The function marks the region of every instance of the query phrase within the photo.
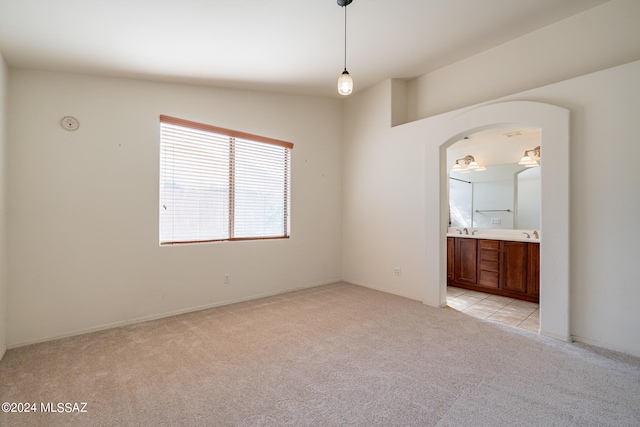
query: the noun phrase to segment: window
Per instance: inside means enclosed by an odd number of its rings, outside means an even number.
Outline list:
[[[281,238],[289,237],[290,209],[290,154],[293,144],[286,142],[174,118],[162,115],[160,122],[160,244],[208,242],[224,240],[239,240]]]

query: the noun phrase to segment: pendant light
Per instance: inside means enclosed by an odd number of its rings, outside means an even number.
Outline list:
[[[340,76],[338,80],[337,85],[338,93],[345,96],[351,94],[353,90],[353,81],[350,75],[347,70],[346,65],[346,50],[347,28],[347,6],[352,3],[353,0],[337,0],[337,3],[339,6],[344,8],[345,24],[345,33],[344,66],[344,70]]]

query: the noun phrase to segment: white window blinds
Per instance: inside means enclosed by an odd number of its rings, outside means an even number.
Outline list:
[[[169,244],[204,242],[226,240],[284,238],[289,236],[290,204],[290,152],[294,144],[165,116],[160,116],[160,244]]]

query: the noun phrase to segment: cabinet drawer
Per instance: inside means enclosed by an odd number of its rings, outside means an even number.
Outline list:
[[[498,289],[499,287],[499,273],[485,270],[481,270],[479,273],[479,277],[478,284],[482,286],[487,287]]]
[[[481,249],[479,253],[479,259],[482,260],[490,261],[495,262],[499,261],[499,256],[500,252],[499,251],[491,250],[483,250]]]
[[[478,248],[481,249],[486,249],[499,250],[500,248],[500,241],[492,240],[484,240],[480,239],[479,241],[478,239]]]
[[[479,265],[479,269],[482,270],[498,272],[499,270],[499,262],[497,261],[480,260]]]

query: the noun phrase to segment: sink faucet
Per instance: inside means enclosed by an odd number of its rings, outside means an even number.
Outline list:
[[[530,234],[526,232],[523,232],[523,234],[525,234],[527,238],[531,238]]]
[[[466,235],[470,234],[468,233],[468,229],[467,228],[463,228],[464,231]]]
[[[477,230],[473,230],[472,233],[472,235],[474,235],[479,231]]]
[[[456,229],[456,231],[460,234],[462,234],[462,230],[460,229]]]
[[[535,237],[535,238],[539,239],[539,234],[537,230],[535,230],[534,229],[533,234]]]

